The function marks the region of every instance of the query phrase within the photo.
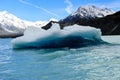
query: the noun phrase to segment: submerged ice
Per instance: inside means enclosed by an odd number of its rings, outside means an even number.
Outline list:
[[[24,33],[24,36],[19,37],[12,40],[13,48],[54,48],[69,47],[71,48],[76,47],[80,47],[96,44],[102,41],[101,38],[101,33],[100,29],[93,28],[88,26],[80,26],[76,25],[65,27],[62,31],[60,28],[59,24],[55,23],[52,23],[52,25],[51,29],[47,30],[41,29],[42,28],[31,27],[27,29]]]

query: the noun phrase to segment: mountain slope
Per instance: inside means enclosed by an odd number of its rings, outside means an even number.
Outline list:
[[[11,31],[18,32],[18,33],[22,33],[23,31],[26,27],[25,23],[20,19],[13,15],[8,13],[7,11],[2,11],[4,12],[0,12],[0,25],[1,23],[0,27],[2,27]]]
[[[78,8],[78,10],[64,19],[60,20],[59,23],[61,27],[61,29],[65,27],[66,26],[72,25],[75,24],[86,26],[92,26],[90,27],[100,28],[102,32],[102,35],[120,35],[120,11],[119,11],[115,13],[114,13],[108,9],[107,8],[101,9],[94,6],[89,6],[85,7],[87,6],[83,7],[85,6]]]
[[[109,15],[105,17],[92,20],[87,24],[86,25],[92,26],[98,28],[100,28],[102,32],[103,35],[120,35],[120,11],[117,12],[111,15]]]
[[[112,11],[106,8],[101,9],[103,8],[99,8],[95,6],[91,5],[86,5],[88,6],[82,6],[77,9],[78,10],[73,13],[74,14],[69,15],[72,16],[70,17],[75,16],[73,17],[78,16],[81,18],[86,18],[86,19],[99,17],[103,17],[112,13]]]
[[[89,22],[89,20],[96,19],[97,18],[104,17],[105,16],[114,13],[112,11],[106,8],[102,9],[92,5],[88,5],[90,6],[82,6],[77,9],[77,11],[76,11],[64,19],[60,20],[59,22],[62,28],[65,26],[72,25],[78,22],[78,21],[82,23],[80,24],[83,25]]]
[[[16,37],[24,35],[22,34],[8,30],[1,27],[0,28],[0,38],[13,38]]]
[[[6,11],[2,11],[4,12],[0,12],[0,37],[16,37],[22,35],[23,35],[23,34],[27,27],[28,28],[30,26],[36,27],[40,27],[46,23],[48,21],[42,21],[32,22],[23,20],[11,14]]]

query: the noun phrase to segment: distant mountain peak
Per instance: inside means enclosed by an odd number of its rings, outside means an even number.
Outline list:
[[[65,18],[60,20],[59,22],[62,28],[66,26],[72,25],[76,23],[76,24],[80,23],[78,24],[84,25],[90,22],[88,21],[91,20],[104,17],[108,15],[114,14],[113,13],[110,9],[106,8],[100,8],[93,5],[87,5],[85,6],[80,6],[76,11]]]
[[[79,15],[81,17],[92,18],[99,17],[103,17],[107,15],[113,14],[113,13],[110,9],[106,8],[100,8],[96,6],[92,5],[85,5],[87,6],[82,6],[77,9],[77,11],[76,11],[72,14],[70,15],[73,16]]]
[[[3,14],[8,14],[8,11],[3,11],[1,12],[0,11],[0,15],[2,13]]]
[[[3,11],[1,12],[0,13],[0,37],[6,37],[4,36],[9,37],[13,37],[23,35],[24,31],[29,27],[39,27],[40,28],[48,23],[48,22],[53,21],[59,21],[57,20],[54,18],[53,18],[48,21],[36,21],[34,22],[23,20],[10,13],[7,11]]]
[[[0,16],[6,17],[10,16],[8,17],[12,16],[10,17],[17,17],[15,16],[12,14],[11,14],[7,11],[2,11],[1,13],[0,11]]]

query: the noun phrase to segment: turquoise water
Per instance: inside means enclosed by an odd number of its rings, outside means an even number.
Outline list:
[[[104,36],[103,39],[112,44],[103,44],[96,46],[85,47],[81,48],[73,49],[64,48],[58,49],[31,49],[13,50],[12,47],[11,40],[13,39],[0,39],[0,80],[120,80],[120,36]]]

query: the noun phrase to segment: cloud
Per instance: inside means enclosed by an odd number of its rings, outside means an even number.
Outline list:
[[[73,5],[70,0],[65,0],[65,1],[68,5],[65,10],[66,10],[66,11],[68,14],[72,13],[73,9]]]
[[[23,0],[20,0],[18,1],[24,4],[32,6],[39,9],[44,11],[45,12],[57,17],[60,17],[58,15],[46,9],[34,4],[28,2]]]

